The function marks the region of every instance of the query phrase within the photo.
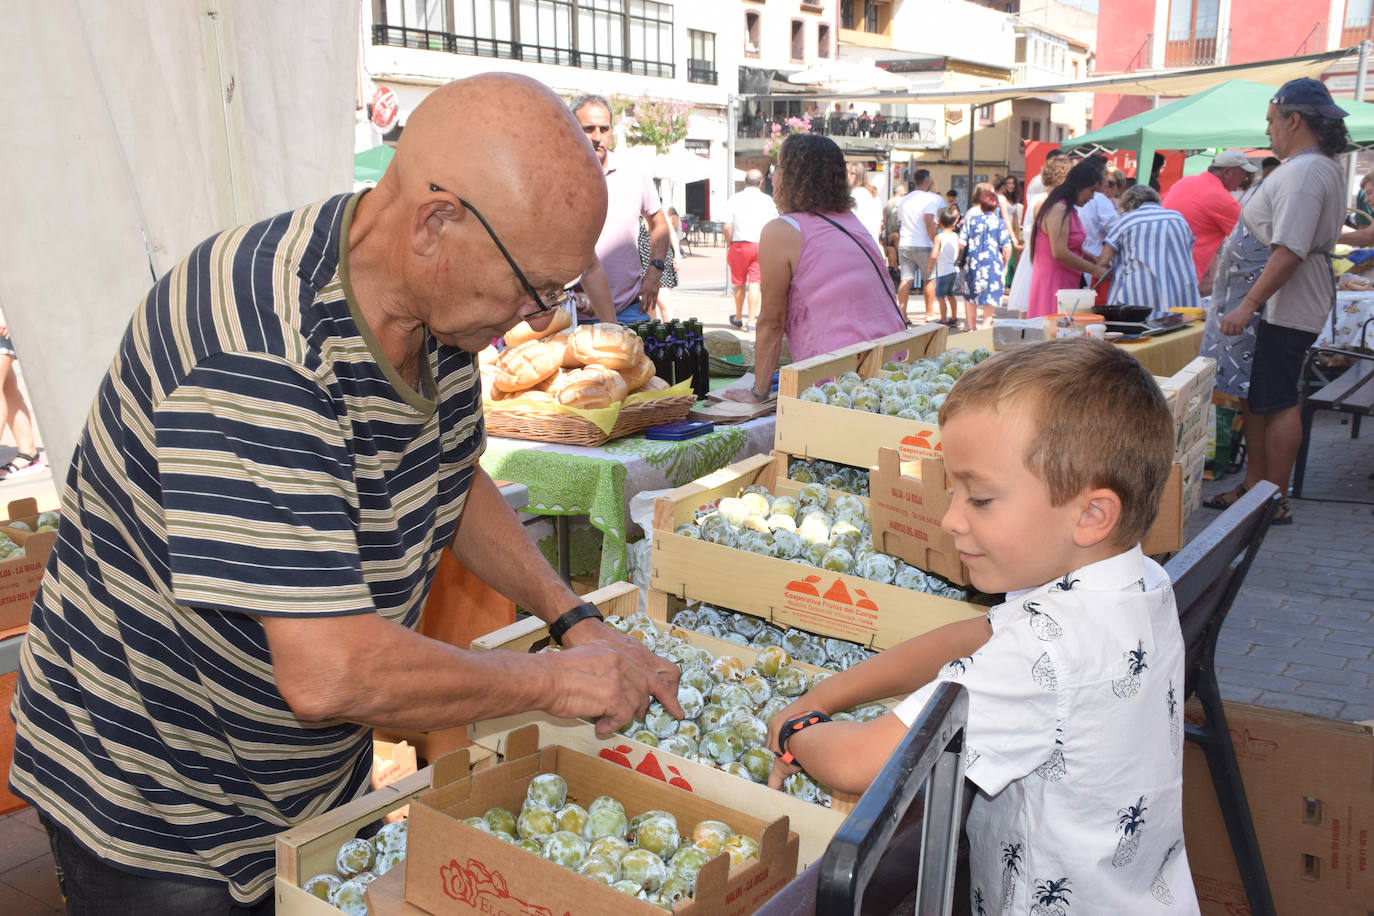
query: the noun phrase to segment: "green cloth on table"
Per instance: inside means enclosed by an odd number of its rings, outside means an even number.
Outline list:
[[[744,429],[732,425],[685,441],[653,441],[641,435],[614,440],[597,449],[581,449],[574,454],[506,441],[489,440],[480,465],[494,479],[524,483],[529,493],[528,513],[550,516],[585,516],[603,535],[599,580],[601,586],[628,579],[626,483],[632,465],[642,459],[654,472],[633,474],[636,491],[684,485],[727,464],[748,442]]]

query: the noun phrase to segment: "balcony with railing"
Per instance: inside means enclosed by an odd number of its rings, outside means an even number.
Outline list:
[[[1164,67],[1198,67],[1226,64],[1226,49],[1230,42],[1230,30],[1221,30],[1208,35],[1201,35],[1193,31],[1168,33],[1165,45]]]
[[[1367,39],[1374,39],[1374,21],[1368,18],[1362,19],[1346,19],[1342,28],[1340,46],[1346,48],[1354,46]]]
[[[391,25],[373,24],[372,39],[374,45],[441,51],[456,54],[576,67],[654,77],[674,78],[675,65],[670,61],[651,60],[623,55],[548,46],[483,36],[463,35],[440,31],[417,29]]]
[[[716,85],[718,81],[718,77],[714,62],[689,58],[687,62],[689,82]]]

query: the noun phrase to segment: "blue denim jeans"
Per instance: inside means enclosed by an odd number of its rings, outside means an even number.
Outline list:
[[[237,904],[230,895],[226,884],[197,882],[186,878],[146,876],[120,870],[86,849],[66,831],[40,815],[40,822],[48,833],[60,888],[64,897],[68,916],[100,916],[104,914],[123,916],[174,916],[179,913],[200,916],[269,916],[274,913],[275,899],[272,893],[255,905]]]
[[[636,297],[633,301],[622,310],[617,313],[617,321],[621,324],[628,324],[635,321],[646,321],[650,320],[650,316],[643,311],[640,298]]]

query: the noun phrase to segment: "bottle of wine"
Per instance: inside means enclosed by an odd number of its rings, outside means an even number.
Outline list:
[[[693,385],[694,393],[698,400],[706,398],[709,393],[709,355],[704,342],[704,330],[700,321],[693,319],[689,323],[692,338],[691,351],[693,367]]]

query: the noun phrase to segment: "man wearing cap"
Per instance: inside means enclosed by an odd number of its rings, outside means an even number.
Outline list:
[[[1242,334],[1258,314],[1248,396],[1242,403],[1247,450],[1246,478],[1238,488],[1213,501],[1213,507],[1223,508],[1261,480],[1271,481],[1285,494],[1301,440],[1298,385],[1303,361],[1336,300],[1334,279],[1328,256],[1339,237],[1345,213],[1345,182],[1343,169],[1335,157],[1350,146],[1344,110],[1336,106],[1322,82],[1306,78],[1286,82],[1269,104],[1266,119],[1271,148],[1284,161],[1247,201],[1241,217],[1250,233],[1269,250],[1269,256],[1248,294],[1220,319],[1220,331],[1231,336]],[[1290,524],[1293,516],[1285,495],[1272,524]]]
[[[1230,193],[1241,186],[1246,174],[1256,172],[1257,168],[1240,150],[1224,150],[1216,155],[1206,172],[1181,179],[1172,186],[1163,200],[1163,206],[1181,213],[1196,237],[1193,256],[1202,295],[1211,295],[1211,264],[1221,244],[1230,233],[1240,215],[1240,205]]]

